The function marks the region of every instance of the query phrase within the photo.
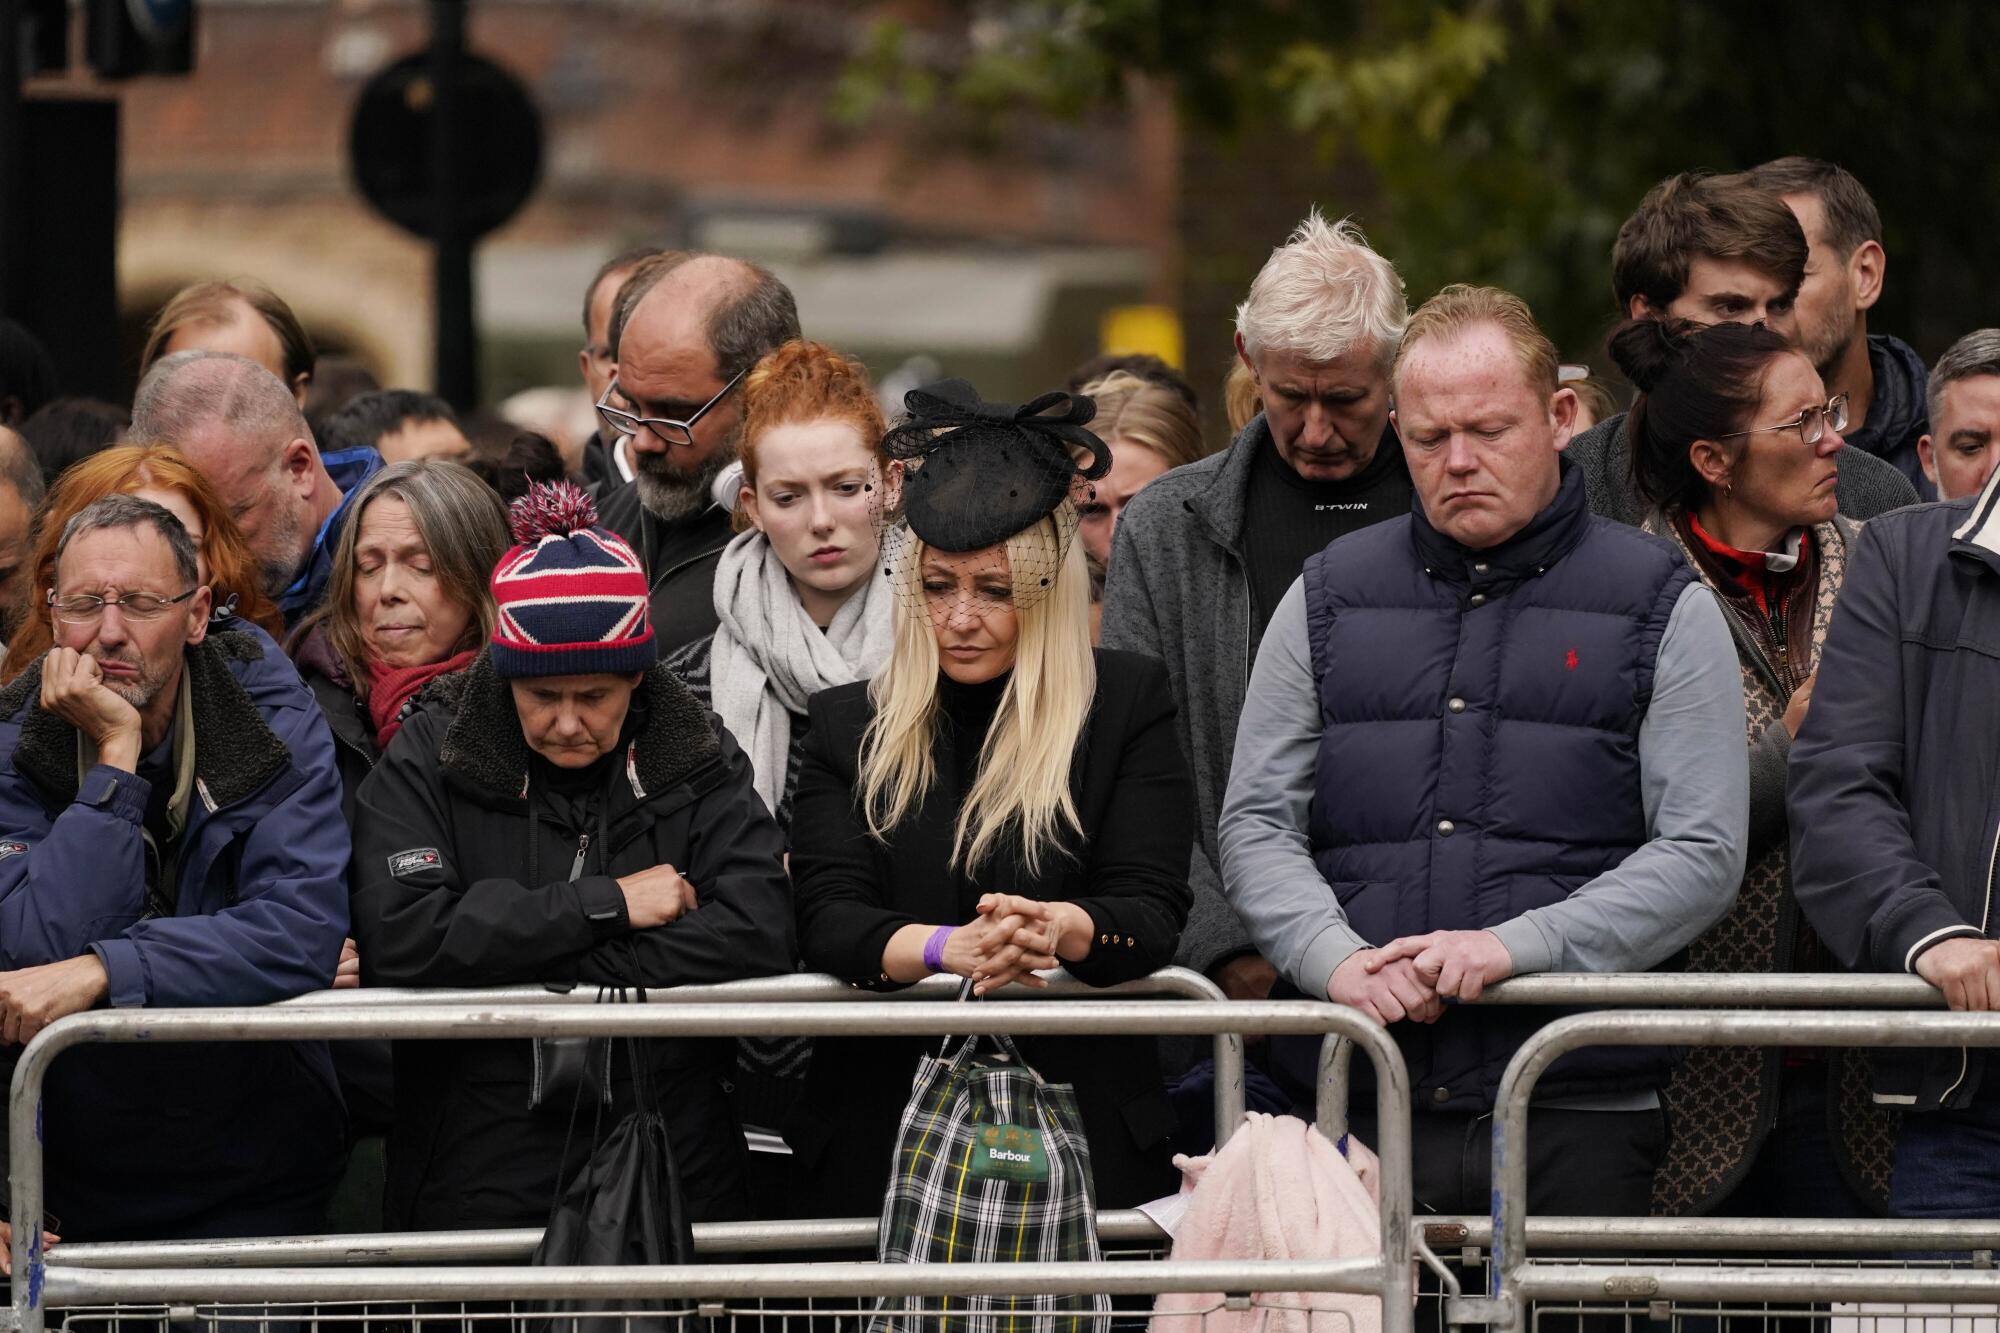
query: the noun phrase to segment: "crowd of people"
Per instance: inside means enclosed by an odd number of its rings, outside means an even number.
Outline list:
[[[581,448],[467,422],[431,395],[318,375],[310,336],[271,289],[202,283],[158,312],[131,408],[61,397],[28,331],[0,323],[0,1063],[56,1019],[94,1007],[250,1005],[336,987],[675,986],[814,970],[878,991],[948,972],[981,996],[1060,968],[1099,987],[1181,963],[1240,999],[1303,996],[1352,1007],[1392,1030],[1411,1073],[1418,1206],[1479,1214],[1491,1196],[1487,1131],[1502,1070],[1547,1012],[1461,1005],[1507,977],[1544,971],[1913,971],[1961,1010],[2000,1010],[2000,944],[1988,937],[2000,802],[2000,329],[1969,332],[1927,370],[1908,346],[1867,326],[1888,271],[1875,204],[1838,165],[1789,157],[1737,175],[1679,174],[1648,192],[1616,237],[1610,353],[1633,397],[1563,362],[1522,299],[1492,287],[1449,285],[1411,310],[1395,266],[1352,224],[1310,215],[1271,254],[1237,311],[1226,446],[1205,444],[1196,388],[1156,358],[1107,356],[1024,405],[945,379],[885,405],[859,362],[807,336],[788,288],[760,265],[719,255],[639,250],[611,259],[584,292],[581,370],[601,427]],[[658,1103],[694,1220],[874,1214],[922,1041],[648,1040],[630,1054],[571,1039],[99,1047],[67,1054],[50,1072],[43,1119],[51,1238],[118,1240],[537,1225],[592,1146],[574,1119]],[[1531,1117],[1530,1208],[1568,1215],[1994,1216],[2000,1192],[1966,1161],[2000,1138],[2000,1096],[1979,1053],[1615,1049],[1571,1055],[1543,1081]],[[1075,1088],[1101,1208],[1170,1193],[1174,1151],[1204,1149],[1203,1067],[1178,1044],[1108,1035],[1020,1041],[1038,1072]],[[1310,1108],[1317,1044],[1278,1038],[1257,1048],[1259,1106]]]

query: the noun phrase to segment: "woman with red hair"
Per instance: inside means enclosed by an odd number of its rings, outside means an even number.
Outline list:
[[[54,583],[56,549],[68,520],[94,501],[110,495],[132,495],[158,503],[179,519],[195,543],[201,581],[212,589],[217,619],[230,616],[257,626],[274,638],[283,630],[281,617],[261,587],[259,569],[225,503],[185,457],[170,447],[119,446],[86,457],[65,470],[48,492],[39,514],[32,572],[15,636],[8,642],[0,683],[8,682],[52,647],[53,627],[45,596]]]

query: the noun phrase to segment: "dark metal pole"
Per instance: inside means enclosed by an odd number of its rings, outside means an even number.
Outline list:
[[[463,220],[462,146],[468,126],[462,126],[461,59],[465,45],[465,18],[469,0],[431,0],[432,39],[429,64],[432,88],[431,145],[434,223],[435,381],[437,393],[460,411],[478,406],[478,375],[472,264],[473,240]]]
[[[23,14],[21,0],[0,0],[0,314],[17,311],[24,297],[23,280],[26,269],[26,208],[24,127],[21,100]]]

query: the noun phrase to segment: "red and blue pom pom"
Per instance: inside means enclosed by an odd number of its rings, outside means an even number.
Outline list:
[[[514,540],[523,545],[532,545],[549,536],[566,536],[596,526],[598,516],[593,499],[585,489],[574,482],[564,480],[551,483],[532,482],[526,494],[512,502],[508,512]]]

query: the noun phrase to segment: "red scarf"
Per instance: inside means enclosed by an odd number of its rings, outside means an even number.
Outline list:
[[[1720,567],[1720,572],[1734,584],[1738,591],[1751,597],[1761,613],[1769,617],[1771,602],[1781,597],[1781,589],[1798,568],[1805,544],[1812,540],[1809,528],[1794,528],[1784,539],[1785,550],[1777,552],[1746,552],[1733,547],[1710,535],[1689,510],[1686,516],[1691,533]]]
[[[378,751],[385,751],[402,724],[407,707],[421,689],[439,676],[468,667],[476,657],[476,651],[467,650],[438,663],[408,667],[390,667],[373,662],[369,663],[370,689],[367,701],[368,714],[375,728]]]

